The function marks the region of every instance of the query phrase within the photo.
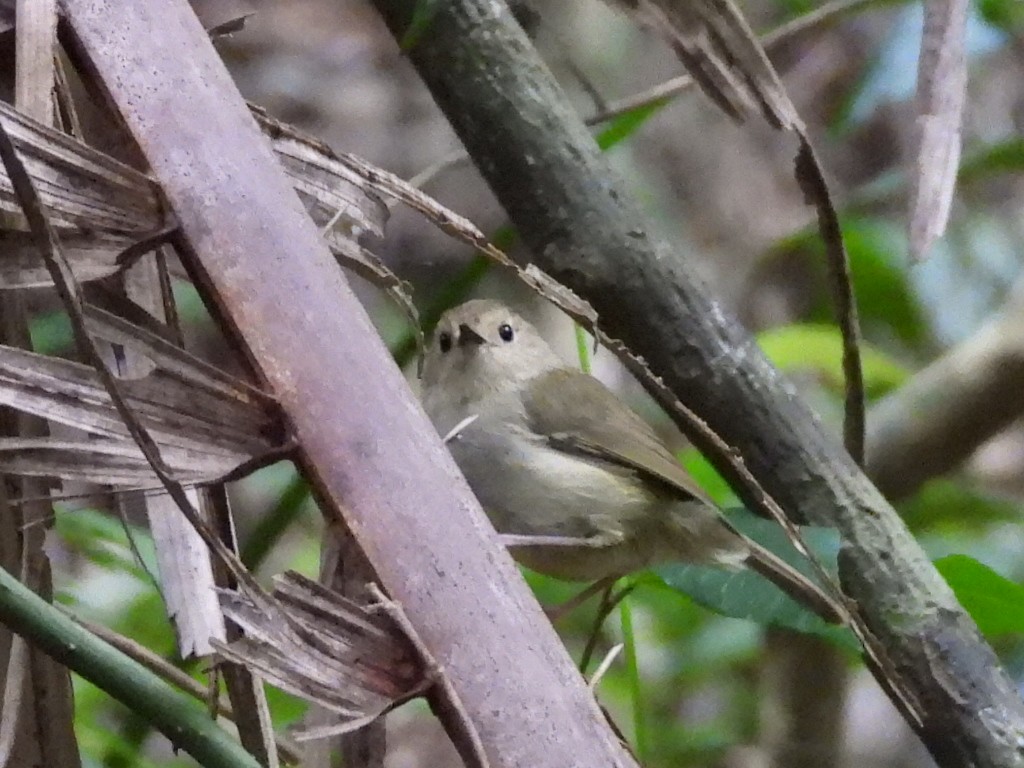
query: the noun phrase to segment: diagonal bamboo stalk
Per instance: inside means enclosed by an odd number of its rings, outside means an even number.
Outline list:
[[[494,766],[632,765],[631,760],[608,729],[597,706],[429,424],[291,188],[202,29],[183,0],[141,4],[132,0],[65,0],[64,7],[78,54],[98,74],[161,183],[193,251],[186,260],[243,343],[294,427],[310,476],[331,514],[343,520],[359,541],[390,596],[400,603],[476,729]]]

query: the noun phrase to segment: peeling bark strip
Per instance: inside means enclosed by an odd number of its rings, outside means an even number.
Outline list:
[[[191,249],[190,267],[204,278],[202,287],[232,325],[292,423],[316,488],[334,516],[341,517],[360,543],[390,596],[397,601],[443,672],[481,738],[493,767],[634,766],[614,736],[558,639],[526,587],[352,293],[185,0],[145,3],[134,0],[63,0],[75,50],[98,75],[163,186]]]
[[[887,502],[756,347],[752,339],[685,269],[684,257],[649,236],[645,221],[527,40],[501,3],[490,0],[453,0],[439,4],[430,24],[408,54],[535,256],[539,266],[594,304],[604,329],[626,342],[718,434],[737,450],[756,479],[798,520],[838,527],[846,544],[840,560],[844,586],[890,653],[908,688],[917,695],[927,720],[919,733],[941,766],[1009,766],[1023,763],[1019,745],[1024,737],[1024,704],[973,624]],[[398,40],[404,34],[416,0],[374,0]],[[722,457],[713,457],[719,470],[735,481]]]

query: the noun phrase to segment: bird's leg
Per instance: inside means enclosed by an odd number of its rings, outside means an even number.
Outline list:
[[[618,575],[605,577],[593,583],[578,594],[563,603],[552,606],[545,606],[543,610],[552,623],[559,621],[593,596],[606,588],[610,588],[619,577]]]
[[[548,546],[557,547],[586,548],[602,548],[615,546],[621,543],[624,538],[621,533],[607,531],[603,531],[594,535],[581,537],[548,535],[512,534],[499,534],[501,541],[507,548]],[[603,578],[592,584],[574,597],[559,605],[544,608],[545,613],[553,623],[561,619],[595,594],[614,583],[621,573]]]
[[[602,597],[594,623],[593,628],[583,652],[579,667],[581,673],[585,674],[599,637],[601,627],[616,606],[635,589],[635,582],[631,582],[617,592],[613,592],[614,583],[605,583],[609,581],[605,579],[592,586],[606,586]]]

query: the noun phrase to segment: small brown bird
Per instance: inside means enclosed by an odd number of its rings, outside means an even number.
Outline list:
[[[499,302],[476,300],[450,310],[441,319],[426,354],[423,382],[423,404],[440,434],[456,433],[447,441],[453,455],[486,512],[518,560],[531,569],[562,579],[586,581],[618,576],[656,564],[675,561],[721,565],[730,568],[749,567],[822,616],[836,620],[836,609],[818,586],[783,561],[736,530],[700,490],[651,428],[598,380],[564,363],[530,324]]]

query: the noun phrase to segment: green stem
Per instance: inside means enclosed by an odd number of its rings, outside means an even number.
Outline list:
[[[5,570],[0,569],[0,622],[61,663],[90,681],[154,725],[177,747],[182,749],[207,768],[260,768],[257,761],[189,699],[140,665],[90,633],[36,595]]]
[[[634,724],[635,750],[639,761],[642,765],[647,763],[648,745],[647,730],[645,724],[641,687],[631,609],[628,597],[621,599],[619,607],[624,643],[624,651],[632,705]]]

